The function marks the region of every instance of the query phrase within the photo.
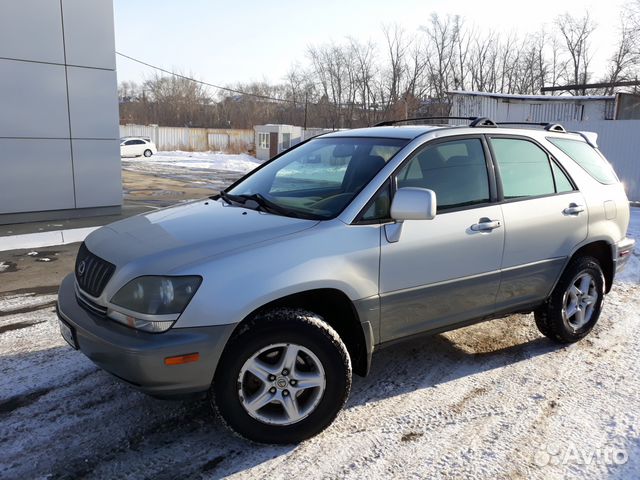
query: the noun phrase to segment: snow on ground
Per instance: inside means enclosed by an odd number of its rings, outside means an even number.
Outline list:
[[[169,165],[177,167],[196,168],[211,168],[221,170],[225,170],[243,172],[247,172],[258,166],[261,162],[247,154],[227,154],[219,152],[195,152],[173,151],[158,152],[158,153],[149,159],[142,157],[136,161],[146,161],[155,164]]]
[[[13,294],[0,299],[0,478],[155,478],[349,478],[526,478],[549,479],[572,478],[640,478],[640,251],[637,247],[627,273],[619,278],[607,298],[601,319],[591,335],[577,344],[562,347],[538,335],[530,315],[515,315],[429,338],[407,342],[376,352],[371,375],[365,379],[356,376],[348,405],[326,432],[297,446],[267,446],[251,444],[230,434],[211,414],[206,402],[172,402],[156,400],[136,392],[93,365],[86,357],[66,346],[57,329],[51,295]],[[640,241],[640,209],[634,209],[630,234]]]
[[[174,151],[162,151],[151,157],[122,158],[123,167],[152,173],[155,171],[173,171],[180,172],[185,169],[196,170],[219,170],[245,173],[252,170],[258,166],[262,162],[247,154],[227,154],[219,152],[196,152]]]

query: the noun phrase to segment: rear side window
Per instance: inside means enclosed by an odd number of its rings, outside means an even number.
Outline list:
[[[508,199],[555,194],[555,188],[553,175],[547,153],[533,143],[525,140],[515,139],[493,138],[491,142],[500,173],[503,189],[504,198]]]
[[[595,179],[601,183],[606,184],[613,184],[619,182],[613,170],[607,161],[592,147],[583,141],[570,139],[552,138],[547,138],[547,140],[556,146],[577,163]]]

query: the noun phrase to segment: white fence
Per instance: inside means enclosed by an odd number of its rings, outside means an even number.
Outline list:
[[[251,150],[254,146],[254,131],[249,129],[218,129],[175,127],[162,127],[154,125],[147,126],[127,124],[128,125],[120,125],[120,137],[135,136],[149,137],[156,145],[159,150],[220,151],[230,151],[237,152]]]
[[[612,164],[621,180],[625,185],[628,197],[630,201],[640,202],[640,120],[600,120],[596,121],[572,122],[560,122],[567,130],[578,131],[590,131],[598,133],[598,144],[600,149]]]

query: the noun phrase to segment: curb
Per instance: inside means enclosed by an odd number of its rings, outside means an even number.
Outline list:
[[[99,226],[81,228],[33,233],[0,237],[0,251],[36,248],[74,243],[83,241],[89,234],[100,227]]]

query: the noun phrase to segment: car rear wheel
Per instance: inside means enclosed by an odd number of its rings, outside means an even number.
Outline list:
[[[563,343],[570,343],[578,341],[584,337],[593,329],[599,318],[604,298],[604,276],[601,268],[597,260],[591,257],[579,257],[570,262],[551,295],[545,304],[534,312],[536,324],[541,333],[554,340]]]
[[[143,154],[144,154],[144,157],[148,157],[147,158],[152,156],[152,151],[150,149],[146,149]]]
[[[286,444],[298,442],[317,434],[332,422],[346,401],[351,387],[351,363],[346,347],[334,330],[316,314],[304,310],[276,309],[256,318],[231,339],[219,364],[212,388],[213,405],[226,424],[241,436],[257,442]]]

